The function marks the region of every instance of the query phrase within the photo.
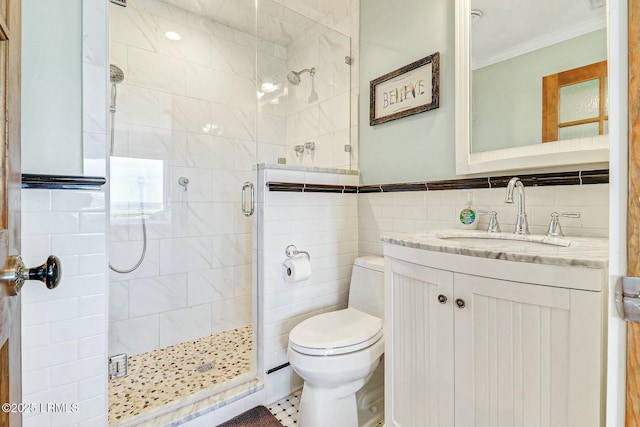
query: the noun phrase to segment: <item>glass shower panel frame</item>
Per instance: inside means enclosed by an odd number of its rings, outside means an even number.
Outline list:
[[[350,37],[270,0],[259,0],[257,23],[258,38],[257,63],[258,133],[258,162],[271,164],[285,162],[289,165],[349,169],[352,164],[351,142],[352,126],[358,125],[351,123],[351,41]]]

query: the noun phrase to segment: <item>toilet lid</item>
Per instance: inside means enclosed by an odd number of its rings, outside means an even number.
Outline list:
[[[352,308],[320,314],[305,320],[293,328],[289,335],[289,343],[291,348],[301,353],[311,355],[327,355],[344,354],[365,348],[378,341],[383,334],[383,323],[381,319]]]

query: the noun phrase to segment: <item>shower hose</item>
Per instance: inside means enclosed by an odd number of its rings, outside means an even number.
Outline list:
[[[143,246],[140,258],[135,265],[130,268],[126,269],[120,269],[115,267],[109,262],[109,267],[112,271],[123,274],[130,273],[137,269],[141,265],[144,260],[146,254],[147,248],[147,238],[146,221],[144,216],[143,207],[143,200],[142,196],[143,188],[143,181],[140,181],[139,177],[140,191],[140,201],[141,221],[143,236]]]

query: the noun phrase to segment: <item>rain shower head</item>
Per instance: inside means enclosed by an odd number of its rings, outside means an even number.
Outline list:
[[[297,86],[301,81],[300,75],[303,73],[308,72],[312,78],[315,74],[315,67],[310,68],[312,69],[304,69],[300,71],[296,72],[297,71],[291,71],[287,74],[287,78],[290,83]]]
[[[110,64],[110,82],[113,83],[117,83],[115,84],[121,83],[124,79],[124,71],[117,66],[112,64]]]

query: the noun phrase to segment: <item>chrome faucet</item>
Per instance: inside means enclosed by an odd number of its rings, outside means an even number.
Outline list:
[[[525,208],[525,201],[524,186],[518,177],[513,177],[509,182],[507,186],[507,190],[505,198],[505,203],[513,203],[513,197],[514,189],[518,188],[518,209],[514,234],[521,234],[525,235],[529,233],[527,218]]]

